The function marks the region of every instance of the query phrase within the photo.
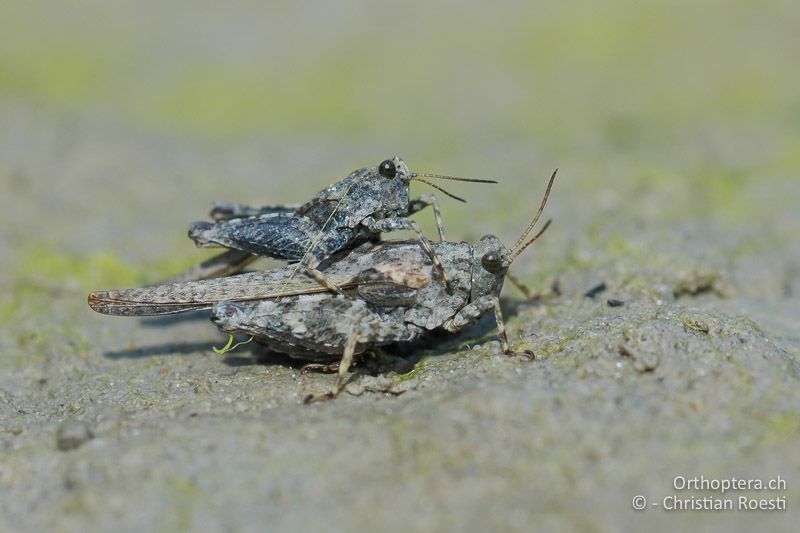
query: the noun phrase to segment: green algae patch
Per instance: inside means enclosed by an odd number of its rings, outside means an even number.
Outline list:
[[[112,58],[103,56],[100,52],[104,47],[78,43],[73,40],[61,42],[56,41],[23,47],[13,50],[0,48],[0,93],[16,95],[20,95],[55,108],[67,108],[91,102],[103,95],[107,89],[105,85],[109,80],[104,75],[112,71]]]
[[[166,484],[166,494],[170,509],[169,515],[167,520],[176,531],[186,531],[191,530],[194,523],[194,507],[202,494],[197,484],[189,478],[176,476],[169,479]]]
[[[108,287],[131,286],[143,280],[136,267],[112,252],[97,252],[84,257],[58,252],[52,247],[39,244],[29,247],[18,254],[18,261],[9,272],[0,302],[0,319],[6,321],[12,314],[26,311],[38,312],[45,311],[49,302],[95,289]]]
[[[5,285],[0,302],[0,320],[7,321],[14,315],[31,315],[46,312],[48,307],[54,299],[63,299],[69,295],[74,295],[89,287],[103,283],[132,284],[136,278],[133,268],[111,253],[100,253],[88,258],[80,258],[58,253],[48,247],[35,245],[19,254],[19,261],[12,269],[5,281]]]
[[[235,350],[240,346],[248,344],[253,341],[255,337],[251,336],[250,338],[245,341],[238,342],[234,344],[235,337],[231,334],[227,343],[221,348],[217,348],[216,346],[212,346],[212,350],[218,355],[224,355]]]
[[[710,330],[710,325],[706,321],[701,318],[697,318],[686,313],[681,313],[678,318],[684,325],[687,329],[699,333],[708,334]]]
[[[302,132],[315,129],[328,130],[338,133],[355,133],[367,126],[366,117],[359,109],[358,93],[353,85],[353,79],[332,68],[316,66],[301,76],[280,76],[273,73],[218,64],[213,71],[206,69],[178,71],[175,78],[166,82],[154,92],[146,94],[137,112],[144,121],[165,130],[183,133],[214,132],[215,136],[232,137],[259,132],[269,125],[281,124],[283,131]],[[325,92],[312,92],[310,88],[325,86]],[[298,87],[309,88],[305,91],[297,91]]]
[[[136,268],[114,252],[102,251],[83,256],[60,252],[51,246],[37,244],[20,252],[16,275],[29,280],[38,280],[44,284],[86,288],[96,285],[123,285],[136,283],[142,280]]]
[[[421,359],[414,367],[413,369],[408,372],[404,374],[399,374],[393,377],[396,382],[402,382],[409,381],[415,378],[425,371],[425,367],[427,363],[431,356],[426,356]]]
[[[776,415],[768,420],[767,423],[768,432],[777,435],[787,436],[800,434],[800,419],[798,419],[796,412],[787,412]]]

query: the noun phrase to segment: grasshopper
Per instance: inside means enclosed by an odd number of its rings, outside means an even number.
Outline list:
[[[533,352],[511,350],[498,300],[506,277],[517,283],[507,272],[514,260],[548,228],[550,220],[530,239],[525,241],[542,214],[555,178],[554,171],[536,215],[513,246],[507,249],[496,236],[486,235],[475,244],[442,241],[432,245],[451,281],[451,291],[434,274],[431,258],[413,242],[387,242],[371,247],[353,250],[322,265],[326,274],[340,286],[346,297],[328,291],[307,274],[295,276],[290,267],[207,280],[128,290],[95,292],[89,295],[89,305],[97,312],[120,315],[155,315],[211,308],[213,321],[223,332],[248,334],[274,351],[316,362],[339,361],[336,382],[331,392],[306,396],[305,403],[337,397],[345,384],[348,371],[356,356],[390,344],[423,342],[437,331],[456,333],[473,324],[489,310],[494,312],[503,354],[534,357]]]
[[[177,281],[231,274],[241,269],[258,256],[300,262],[296,270],[303,270],[327,289],[343,295],[344,291],[318,268],[321,262],[335,253],[378,238],[382,232],[410,230],[416,233],[420,245],[430,257],[438,274],[447,282],[446,275],[428,240],[416,222],[408,217],[431,204],[433,208],[440,241],[445,239],[439,204],[433,195],[424,195],[412,200],[409,196],[409,185],[412,180],[421,181],[460,201],[465,201],[424,178],[496,184],[496,181],[445,176],[436,174],[411,172],[403,160],[396,156],[373,167],[362,168],[353,172],[346,178],[329,186],[302,205],[260,207],[229,203],[218,203],[211,209],[212,222],[195,222],[190,226],[189,235],[199,247],[223,246],[231,250],[172,280]]]

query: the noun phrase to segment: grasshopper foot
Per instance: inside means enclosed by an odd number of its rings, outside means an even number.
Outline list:
[[[310,372],[331,373],[337,372],[339,368],[340,364],[338,361],[331,363],[310,363],[302,366],[300,370],[301,375],[304,375]]]
[[[338,392],[334,391],[329,391],[325,393],[309,394],[304,398],[303,403],[306,405],[319,401],[333,400],[338,396]]]
[[[532,350],[527,350],[518,351],[514,350],[508,349],[504,352],[507,357],[517,357],[515,356],[523,357],[529,360],[535,360],[535,354]]]
[[[451,295],[455,294],[454,293],[454,290],[449,281],[445,283],[445,290],[446,294]]]
[[[317,401],[330,400],[335,399],[344,388],[347,380],[346,375],[352,364],[354,357],[354,353],[357,343],[359,335],[354,332],[349,336],[345,345],[342,358],[338,364],[338,375],[333,390],[325,393],[309,394],[304,399],[304,404],[309,404]]]

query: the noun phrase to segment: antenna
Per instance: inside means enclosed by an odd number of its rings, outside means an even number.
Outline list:
[[[544,196],[537,213],[532,221],[509,251],[512,256],[512,258],[520,254],[515,252],[515,251],[525,239],[538,221],[542,213],[548,199],[555,178],[558,171],[557,167],[551,176]],[[544,231],[542,231],[524,246],[523,249],[533,242]]]

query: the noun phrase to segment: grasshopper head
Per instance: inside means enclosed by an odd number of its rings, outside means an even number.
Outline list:
[[[472,274],[472,284],[470,300],[474,301],[481,297],[490,295],[499,296],[508,270],[515,258],[519,256],[527,247],[538,239],[549,226],[551,221],[548,220],[535,236],[526,242],[525,240],[538,221],[545,206],[556,175],[557,169],[551,177],[543,199],[537,213],[532,221],[514,245],[508,250],[498,238],[492,235],[486,235],[474,246]]]
[[[396,179],[401,180],[407,183],[412,179],[412,174],[404,161],[399,156],[395,156],[391,159],[385,160],[378,165],[377,170],[379,175],[388,179]]]
[[[474,247],[474,263],[472,269],[472,280],[470,300],[474,301],[483,296],[493,295],[498,296],[502,288],[506,274],[511,263],[507,250],[498,237],[491,235],[485,235]]]
[[[370,171],[371,183],[370,187],[373,195],[373,201],[378,201],[384,214],[393,212],[402,213],[408,209],[411,173],[405,162],[398,155],[379,163],[375,169]]]

